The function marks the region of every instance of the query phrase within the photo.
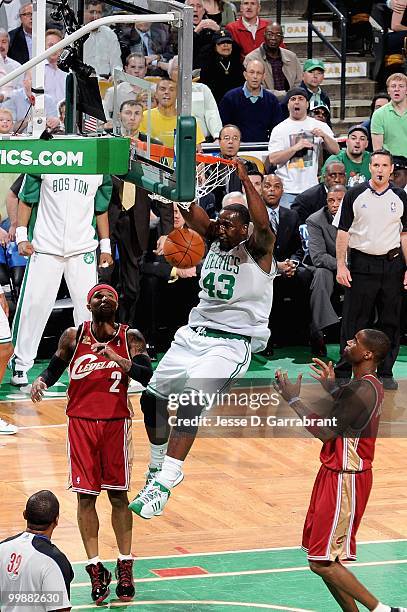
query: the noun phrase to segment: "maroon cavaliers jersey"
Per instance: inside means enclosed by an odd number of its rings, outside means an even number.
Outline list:
[[[67,416],[98,420],[105,420],[131,417],[128,407],[127,394],[129,378],[116,362],[112,361],[101,355],[92,352],[91,347],[97,341],[93,335],[90,321],[85,321],[83,325],[69,368],[70,381],[67,393],[68,397]],[[126,333],[129,326],[119,324],[116,335],[107,343],[113,350],[123,358],[130,359]]]
[[[357,431],[350,430],[344,433],[341,437],[337,437],[324,443],[320,455],[321,463],[331,470],[342,472],[360,472],[371,468],[374,457],[375,445],[379,424],[381,409],[384,397],[383,385],[374,375],[368,374],[363,376],[360,380],[367,381],[372,384],[375,391],[375,404],[370,417],[369,421],[365,426],[363,430]]]

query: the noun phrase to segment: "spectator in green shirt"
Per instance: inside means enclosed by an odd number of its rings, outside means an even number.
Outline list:
[[[386,81],[387,90],[391,100],[388,104],[386,104],[373,113],[371,124],[371,132],[372,136],[373,150],[377,150],[383,148],[389,151],[393,155],[407,157],[407,76],[402,73],[394,73]]]
[[[341,150],[338,154],[329,156],[324,165],[321,171],[321,176],[324,176],[326,166],[330,163],[337,161],[343,163],[345,167],[346,177],[346,185],[350,187],[370,179],[371,175],[369,170],[370,154],[366,151],[368,144],[368,132],[367,128],[361,125],[355,125],[349,129],[346,144],[346,148]]]

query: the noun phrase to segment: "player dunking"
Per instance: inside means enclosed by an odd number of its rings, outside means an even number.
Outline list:
[[[329,416],[337,419],[332,428],[312,427],[306,428],[323,442],[320,458],[322,464],[315,482],[304,527],[302,544],[308,555],[310,569],[321,577],[340,607],[347,612],[358,612],[357,601],[373,612],[407,612],[407,608],[391,607],[380,603],[341,562],[356,559],[356,534],[366,507],[372,484],[372,465],[383,397],[383,386],[377,377],[376,368],[385,357],[390,347],[390,341],[384,333],[370,329],[364,329],[348,342],[343,355],[352,366],[354,378],[352,382],[341,388],[337,387],[332,363],[327,364],[314,357],[313,375],[332,396],[334,403]],[[301,373],[294,384],[289,381],[286,373],[277,370],[275,387],[301,417],[319,417],[307,408],[300,398]]]
[[[100,562],[98,548],[99,523],[95,505],[97,497],[102,489],[106,489],[112,506],[112,523],[120,553],[116,567],[117,585],[116,594],[123,601],[130,601],[135,593],[132,570],[133,560],[131,553],[132,515],[128,508],[127,493],[130,483],[132,457],[131,436],[131,415],[127,395],[129,376],[145,386],[150,379],[152,371],[143,336],[136,330],[129,330],[126,325],[115,323],[115,315],[118,305],[118,293],[110,285],[98,284],[89,291],[87,301],[93,320],[84,322],[79,328],[69,328],[62,334],[57,350],[46,369],[33,383],[31,397],[34,402],[41,401],[45,390],[56,382],[69,365],[70,381],[68,392],[67,414],[68,418],[68,447],[71,489],[78,495],[78,524],[89,562],[85,569],[90,575],[92,587],[92,598],[98,605],[109,595],[110,572]]]
[[[190,419],[197,419],[206,406],[201,393],[220,393],[228,390],[235,378],[244,376],[250,364],[251,351],[256,352],[263,350],[269,337],[268,320],[272,302],[272,291],[275,268],[273,261],[274,235],[264,203],[250,181],[243,162],[238,161],[238,175],[245,188],[249,210],[237,203],[224,207],[216,221],[211,221],[204,210],[193,204],[188,211],[180,210],[187,224],[212,244],[202,266],[200,303],[191,311],[188,324],[177,331],[170,348],[162,359],[141,399],[141,405],[151,446],[151,457],[146,485],[129,506],[134,512],[146,519],[161,513],[173,487],[183,480],[182,465],[194,441],[198,427],[192,425]],[[177,410],[177,423],[172,430],[169,440],[167,401],[169,394],[188,395]],[[253,233],[248,237],[250,219],[253,224]]]

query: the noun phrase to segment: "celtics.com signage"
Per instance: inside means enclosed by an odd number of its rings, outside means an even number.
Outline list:
[[[55,138],[51,140],[45,140],[25,138],[17,138],[8,140],[0,140],[0,173],[57,174],[126,174],[129,167],[129,153],[130,141],[126,138],[103,137],[97,138],[73,138]]]

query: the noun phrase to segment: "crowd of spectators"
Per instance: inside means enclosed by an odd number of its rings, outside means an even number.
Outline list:
[[[185,0],[194,9],[192,111],[197,120],[197,149],[205,142],[213,143],[221,157],[232,159],[241,154],[241,143],[265,144],[265,160],[246,160],[250,177],[265,201],[272,227],[277,236],[275,255],[279,272],[275,282],[274,302],[270,317],[271,339],[264,355],[271,358],[275,347],[291,341],[285,327],[278,324],[291,307],[294,323],[290,326],[291,340],[310,342],[313,354],[326,355],[325,332],[340,322],[343,287],[336,282],[335,226],[333,222],[346,191],[370,179],[371,151],[384,148],[395,156],[393,179],[398,188],[406,190],[407,172],[407,76],[399,71],[388,78],[385,91],[373,97],[370,116],[361,124],[350,126],[342,150],[332,125],[330,97],[324,87],[325,67],[323,60],[315,57],[301,61],[284,40],[284,27],[260,16],[260,0],[241,0],[239,10],[228,0]],[[144,328],[151,354],[166,348],[175,318],[180,325],[188,314],[184,304],[192,305],[197,298],[199,267],[186,271],[169,268],[162,257],[162,243],[174,223],[180,223],[178,210],[170,211],[143,192],[114,177],[109,213],[110,231],[116,270],[103,271],[104,278],[117,284],[121,296],[121,319]],[[115,120],[121,127],[121,134],[143,141],[150,124],[152,141],[173,148],[177,116],[178,57],[175,36],[168,24],[150,24],[146,22],[114,29],[103,25],[91,33],[83,45],[83,57],[100,81],[104,81],[103,103],[106,119],[104,129],[109,133]],[[17,0],[7,3],[10,25],[0,30],[0,73],[6,74],[32,57],[32,4],[21,4],[12,18],[10,8],[16,9]],[[0,133],[30,133],[33,98],[30,71],[0,91]],[[59,51],[47,59],[45,67],[45,108],[48,129],[62,132],[66,73],[58,67]],[[242,187],[236,173],[198,203],[215,219],[225,202],[246,203]],[[2,245],[15,239],[17,199],[15,191],[8,190],[16,176],[12,176],[7,186],[2,179]],[[124,81],[118,84],[114,106],[113,72],[116,68],[149,84],[153,107],[148,108],[147,88]],[[88,23],[105,15],[106,7],[98,0],[87,0],[83,20]],[[59,25],[49,21],[45,47],[51,47],[65,35]],[[171,296],[170,302],[176,304],[171,316],[156,309],[160,296]],[[401,32],[403,17],[400,7],[404,0],[390,1],[389,8],[401,16],[394,29]],[[0,262],[1,281],[5,282],[10,272],[7,262]]]

